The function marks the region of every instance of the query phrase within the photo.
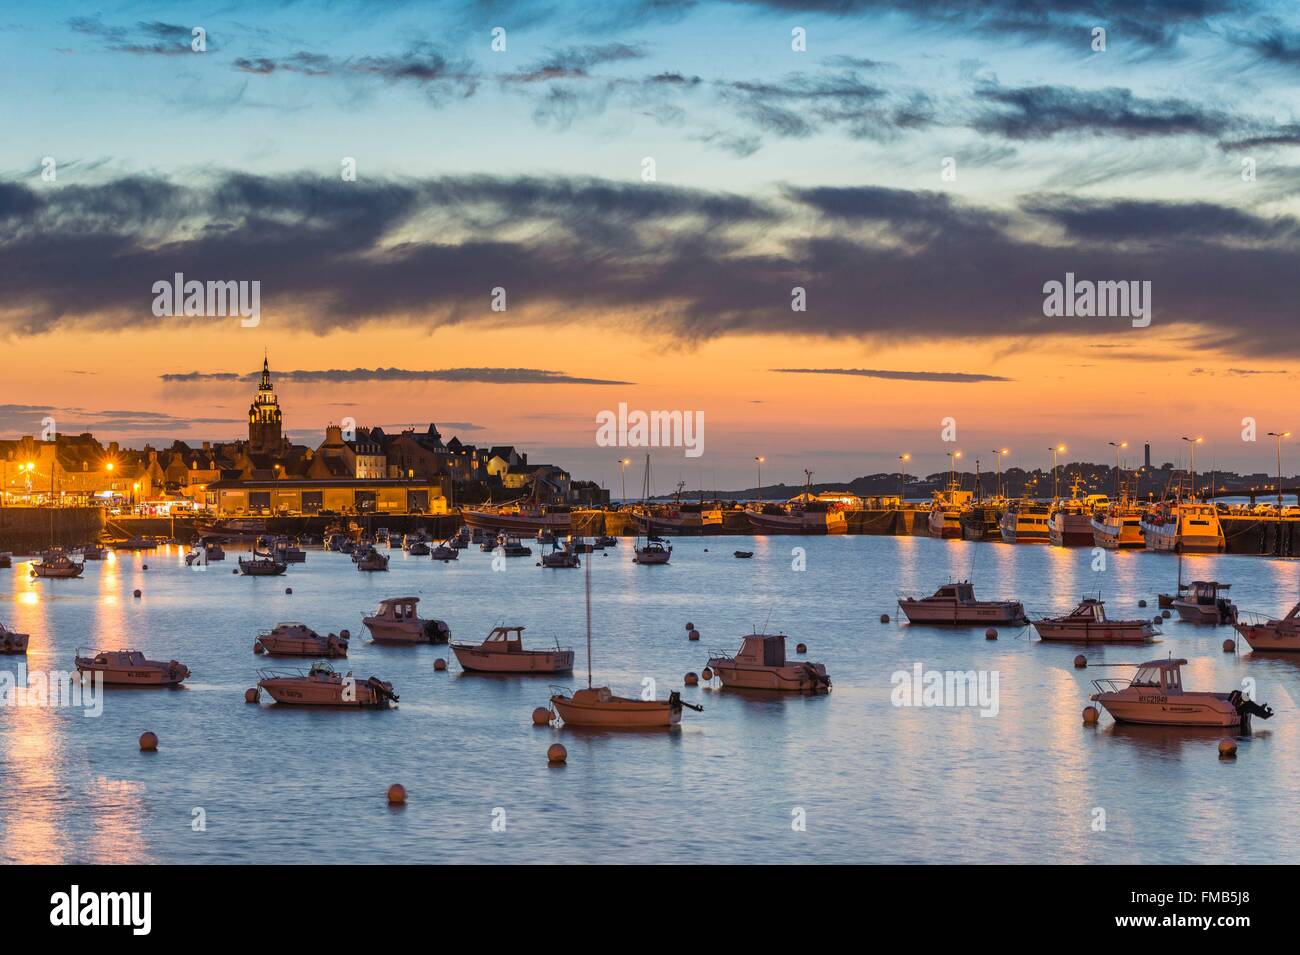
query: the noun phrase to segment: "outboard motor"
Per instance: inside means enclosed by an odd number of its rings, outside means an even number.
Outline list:
[[[1256,715],[1263,719],[1270,719],[1274,712],[1267,704],[1261,705],[1244,697],[1240,690],[1233,690],[1227,697],[1241,717],[1241,732],[1246,733],[1250,732],[1250,720],[1252,715]]]

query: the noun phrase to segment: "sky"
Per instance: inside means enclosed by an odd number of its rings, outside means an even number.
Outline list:
[[[1182,460],[1184,435],[1203,436],[1197,467],[1272,472],[1275,449],[1266,431],[1300,430],[1294,364],[1300,345],[1300,14],[1294,4],[1229,0],[897,3],[883,0],[377,3],[7,4],[0,12],[0,334],[8,360],[0,388],[0,435],[40,434],[43,420],[126,444],[240,437],[263,354],[269,355],[291,438],[314,445],[329,422],[438,428],[469,443],[512,445],[614,488],[624,454],[639,487],[643,449],[598,446],[596,414],[619,407],[704,414],[704,454],[655,449],[655,487],[753,487],[762,455],[764,483],[841,480],[881,471],[939,472],[955,448],[968,464],[1005,446],[1008,465],[1045,466],[1060,443],[1071,460],[1113,461],[1111,442],[1128,441],[1124,462]],[[155,315],[153,285],[180,272],[189,280],[260,282],[259,318]],[[1077,279],[1149,283],[1150,319],[1045,315],[1045,283]],[[1243,418],[1255,418],[1258,441],[1243,440]]]

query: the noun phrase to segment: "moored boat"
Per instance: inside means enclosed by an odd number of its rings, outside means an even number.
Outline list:
[[[369,547],[356,562],[357,570],[363,572],[371,572],[388,571],[389,556],[381,553],[373,547]]]
[[[420,598],[415,596],[389,598],[381,601],[378,610],[372,615],[362,617],[363,622],[375,642],[408,644],[423,643],[446,643],[450,635],[449,627],[444,621],[418,617],[417,608]]]
[[[559,646],[543,649],[524,649],[522,641],[523,626],[496,626],[482,643],[452,642],[450,646],[462,667],[468,672],[538,674],[552,674],[569,672],[573,669],[574,653],[572,648]]]
[[[672,546],[659,538],[652,538],[642,545],[637,545],[634,549],[633,563],[644,565],[663,565],[668,564],[672,553]]]
[[[277,656],[297,656],[339,658],[347,656],[349,637],[347,633],[322,635],[300,623],[281,623],[271,630],[260,633],[254,644],[254,652]]]
[[[972,507],[973,493],[961,489],[957,482],[952,482],[946,490],[934,492],[933,498],[927,518],[927,529],[930,537],[949,539],[958,539],[963,537],[962,522],[963,513]]]
[[[103,560],[107,549],[96,543],[84,545],[81,551],[83,562],[87,560]]]
[[[260,670],[258,685],[278,704],[347,707],[385,707],[399,699],[391,684],[372,676],[363,681],[355,679],[351,671],[341,675],[326,661],[317,661],[305,673],[301,670]]]
[[[942,585],[932,596],[924,598],[900,597],[898,606],[912,624],[991,625],[1023,626],[1027,621],[1023,605],[1018,601],[983,601],[975,599],[971,581],[961,581]]]
[[[0,623],[0,655],[23,655],[27,653],[29,642],[29,634],[21,633],[10,630],[4,625]]]
[[[1214,581],[1193,581],[1188,592],[1179,595],[1172,603],[1172,608],[1178,613],[1181,620],[1185,622],[1214,625],[1235,623],[1237,616],[1237,608],[1225,594],[1231,585]]]
[[[1148,510],[1142,519],[1141,524],[1146,549],[1156,551],[1217,553],[1225,550],[1225,539],[1217,509],[1213,505],[1196,503],[1165,502]]]
[[[1094,545],[1109,549],[1143,548],[1145,544],[1141,525],[1143,512],[1137,506],[1126,503],[1116,503],[1095,512],[1090,520]]]
[[[1092,546],[1094,542],[1093,516],[1098,510],[1109,506],[1109,500],[1106,495],[1094,494],[1079,499],[1078,492],[1080,481],[1075,479],[1071,499],[1058,501],[1051,510],[1048,521],[1048,535],[1050,543],[1057,546]]]
[[[785,649],[786,636],[782,634],[751,634],[742,637],[742,644],[738,652],[733,655],[724,651],[712,650],[706,666],[714,672],[724,687],[795,692],[828,692],[832,686],[824,664],[800,661],[787,661]]]
[[[459,556],[459,549],[453,540],[441,543],[432,548],[430,555],[433,560],[444,561],[450,561],[457,560]]]
[[[1096,691],[1089,698],[1101,704],[1117,723],[1125,723],[1223,728],[1240,727],[1242,732],[1249,732],[1251,715],[1258,715],[1267,720],[1274,714],[1270,707],[1247,700],[1237,689],[1228,693],[1184,690],[1181,680],[1181,667],[1187,664],[1187,659],[1164,659],[1136,665],[1136,674],[1126,686],[1122,680],[1100,679],[1092,681]]]
[[[33,578],[69,579],[80,577],[84,570],[84,562],[73,561],[68,555],[60,550],[56,549],[45,553],[39,561],[33,561],[30,565],[30,573]]]
[[[544,568],[577,568],[581,566],[581,560],[577,552],[566,547],[562,547],[558,544],[554,544],[549,552],[543,554],[540,563]]]
[[[1256,613],[1246,612],[1238,616],[1242,618],[1233,623],[1236,630],[1251,649],[1257,651],[1300,651],[1300,603],[1297,603],[1283,619],[1272,619]]]
[[[121,649],[117,650],[78,650],[74,662],[79,673],[100,674],[105,685],[167,686],[181,684],[190,674],[189,668],[175,660],[165,662],[147,659],[142,652],[136,650]]]
[[[284,575],[288,565],[271,555],[254,552],[251,558],[239,557],[238,562],[238,569],[241,574],[247,576],[273,576]]]
[[[1032,622],[1042,641],[1133,643],[1152,641],[1160,633],[1148,619],[1122,620],[1108,620],[1104,610],[1104,601],[1097,598],[1084,598],[1072,611],[1062,616],[1040,618]]]
[[[1000,521],[1000,532],[1002,540],[1007,543],[1017,544],[1032,543],[1046,543],[1049,539],[1048,522],[1050,515],[1050,509],[1046,504],[1026,499],[1010,501]]]

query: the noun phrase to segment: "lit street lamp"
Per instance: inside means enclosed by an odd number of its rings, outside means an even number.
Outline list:
[[[1117,442],[1112,441],[1107,443],[1115,449],[1115,478],[1116,498],[1120,497],[1120,475],[1119,471],[1120,467],[1119,454],[1120,449],[1128,447],[1125,441]]]
[[[1058,472],[1058,453],[1062,453],[1066,451],[1066,447],[1062,444],[1048,449],[1052,452],[1053,458],[1052,474],[1053,482],[1053,501],[1059,499]]]
[[[765,461],[765,457],[761,456],[756,456],[754,459],[757,465],[759,499],[761,504],[763,497],[763,487],[761,477],[761,466]]]
[[[1183,436],[1182,440],[1189,443],[1191,447],[1189,466],[1191,485],[1191,497],[1193,501],[1196,500],[1196,484],[1195,455],[1196,445],[1203,443],[1204,438],[1199,436],[1194,438]]]
[[[900,463],[900,498],[905,498],[906,486],[906,472],[905,467],[907,462],[910,461],[911,455],[908,453],[904,453],[897,456]]]
[[[1276,438],[1277,456],[1277,502],[1280,514],[1283,502],[1282,489],[1281,446],[1282,439],[1290,436],[1291,432],[1286,431],[1279,433],[1269,432],[1268,435]]]

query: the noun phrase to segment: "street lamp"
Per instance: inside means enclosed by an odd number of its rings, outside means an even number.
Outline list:
[[[897,456],[900,463],[900,499],[905,498],[906,486],[906,472],[905,468],[906,464],[911,458],[910,453],[904,453]]]
[[[1191,447],[1189,466],[1190,477],[1191,481],[1191,497],[1194,502],[1196,499],[1196,486],[1195,453],[1196,445],[1203,443],[1204,438],[1199,436],[1194,438],[1183,436],[1182,440],[1189,443]]]
[[[956,479],[955,475],[956,461],[962,457],[962,451],[951,451],[946,453],[950,460],[950,490],[956,489]]]
[[[1059,499],[1058,475],[1057,471],[1058,463],[1058,453],[1062,453],[1066,451],[1064,444],[1049,448],[1053,456],[1052,476],[1053,480],[1053,501]]]
[[[1279,433],[1271,432],[1266,434],[1276,438],[1277,456],[1277,474],[1278,480],[1277,491],[1278,489],[1277,500],[1278,508],[1280,514],[1283,502],[1282,489],[1281,450],[1281,443],[1283,438],[1291,436],[1291,432],[1287,431]]]
[[[1127,442],[1123,441],[1117,442],[1112,441],[1107,443],[1115,449],[1115,468],[1116,474],[1115,478],[1116,498],[1118,499],[1120,495],[1120,475],[1119,470],[1120,466],[1119,455],[1120,448],[1127,448]]]
[[[1009,453],[1009,449],[1003,448],[1001,449],[992,449],[995,456],[995,461],[997,474],[996,485],[998,497],[1004,497],[1002,488],[1001,467],[1001,458]]]
[[[765,461],[765,457],[761,456],[756,456],[754,459],[757,466],[759,499],[761,504],[763,497],[763,487],[761,477],[761,466]]]
[[[622,490],[621,503],[626,505],[626,468],[630,463],[630,459],[623,458],[618,461],[620,466],[622,482]]]

